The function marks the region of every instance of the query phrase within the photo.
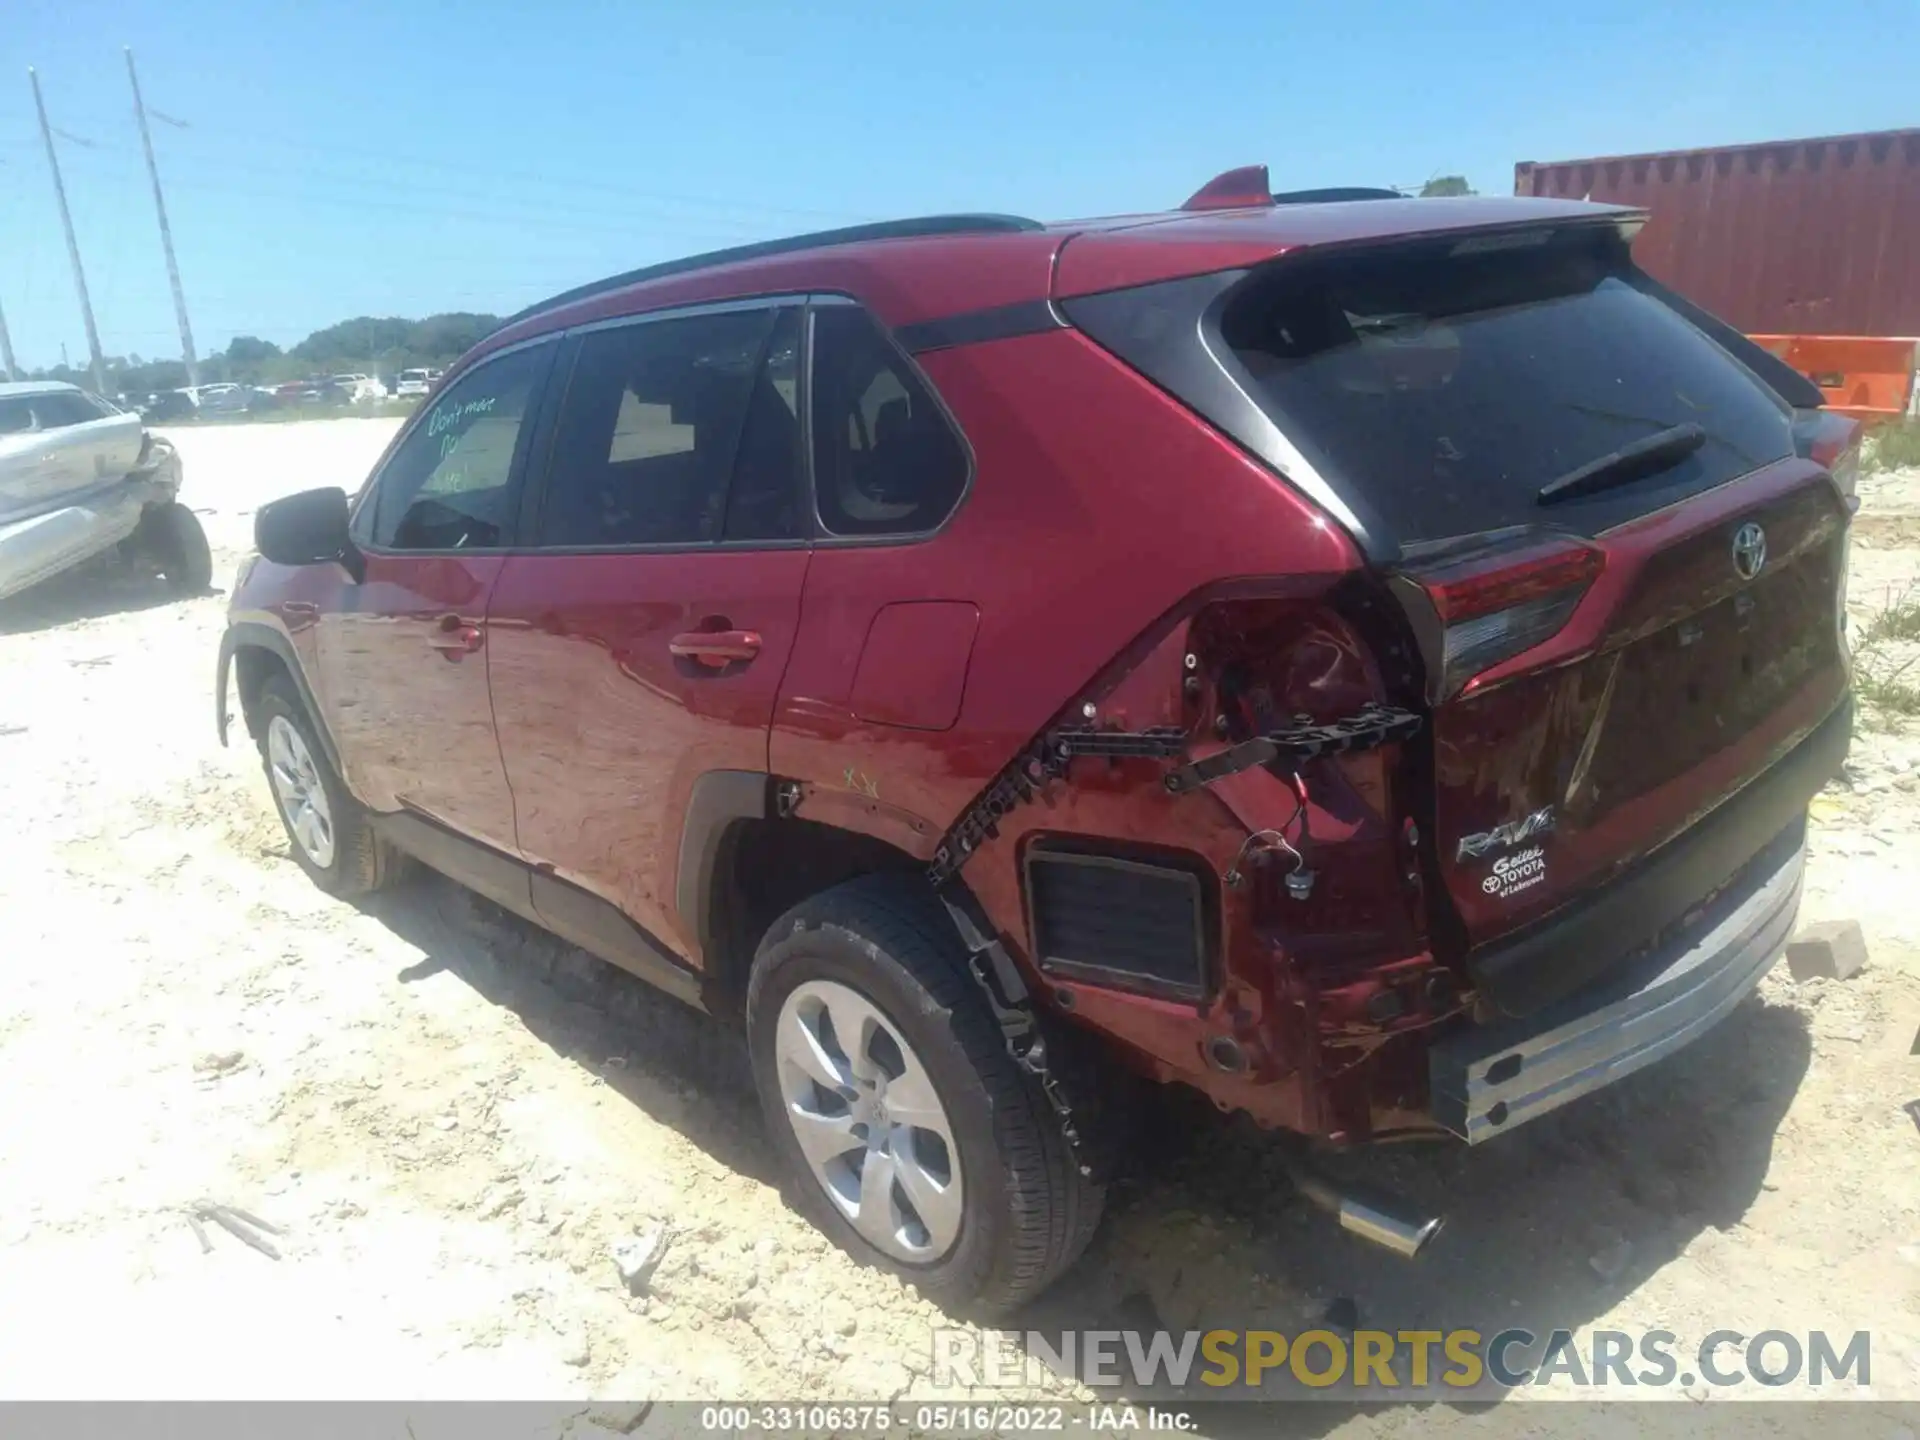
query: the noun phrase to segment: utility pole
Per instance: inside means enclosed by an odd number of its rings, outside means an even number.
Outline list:
[[[6,380],[11,381],[18,379],[19,375],[9,334],[5,322],[4,313],[0,311],[0,372]]]
[[[197,357],[191,331],[148,123],[131,49],[125,46],[124,50],[147,166],[149,171],[189,385],[196,390],[200,384]]]
[[[58,161],[36,71],[29,66],[30,80],[71,261],[90,350],[92,372],[96,392],[105,395],[106,388],[102,353]]]

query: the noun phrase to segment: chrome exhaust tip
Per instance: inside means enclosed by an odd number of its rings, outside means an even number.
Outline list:
[[[1405,1204],[1391,1197],[1352,1188],[1343,1189],[1318,1172],[1297,1164],[1289,1167],[1296,1188],[1303,1197],[1335,1218],[1346,1231],[1408,1259],[1415,1258],[1444,1226],[1444,1217],[1410,1214]]]

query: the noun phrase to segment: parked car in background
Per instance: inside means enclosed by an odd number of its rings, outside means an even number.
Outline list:
[[[192,511],[177,501],[182,469],[172,445],[147,431],[142,418],[71,385],[54,382],[0,384],[0,598],[5,598],[117,547],[125,558],[153,565],[179,593],[201,593],[211,584],[211,557],[204,531]]]
[[[149,423],[163,423],[174,420],[190,419],[197,415],[199,408],[191,391],[183,389],[156,392],[149,395],[139,409],[140,418]]]
[[[1521,198],[1293,200],[1257,166],[1220,176],[1172,213],[1048,225],[1001,216],[939,217],[821,234],[653,267],[560,295],[505,322],[418,409],[364,485],[297,493],[257,512],[258,559],[239,571],[217,673],[222,737],[230,668],[298,864],[336,895],[380,887],[409,855],[744,1030],[756,1084],[794,1196],[836,1242],[945,1301],[1006,1310],[1043,1289],[1092,1235],[1133,1078],[1187,1087],[1274,1130],[1335,1147],[1418,1137],[1485,1143],[1689,1044],[1755,989],[1790,935],[1800,903],[1808,801],[1841,769],[1852,728],[1843,592],[1858,424],[1802,425],[1822,404],[1811,382],[1643,274],[1630,248],[1644,215],[1617,207]],[[1345,1191],[1277,1144],[1301,1191],[1358,1234],[1412,1256],[1440,1217]]]
[[[400,372],[394,391],[396,397],[420,397],[429,393],[442,375],[441,370],[426,368],[409,368]]]
[[[385,397],[385,387],[375,378],[362,373],[349,373],[330,376],[331,386],[352,403],[378,400]]]
[[[247,412],[254,405],[254,395],[248,387],[233,382],[219,382],[198,387],[197,391],[186,392],[193,395],[198,412],[203,415],[227,415]]]
[[[337,388],[328,377],[310,377],[305,379],[282,383],[274,391],[280,404],[302,406],[346,403],[347,393]]]

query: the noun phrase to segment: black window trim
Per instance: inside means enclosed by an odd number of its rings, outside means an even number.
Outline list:
[[[513,547],[513,553],[534,556],[708,553],[809,549],[815,537],[807,532],[792,538],[727,540],[724,536],[724,510],[721,537],[706,541],[551,545],[534,542],[552,483],[552,445],[561,406],[571,385],[582,339],[589,334],[670,321],[760,310],[794,309],[802,312],[802,327],[809,327],[807,308],[813,296],[803,290],[778,292],[720,301],[695,303],[599,319],[552,333],[565,338],[564,368],[550,376],[548,388],[555,398],[542,414],[542,446],[537,468],[527,476],[520,531],[527,541]],[[800,478],[803,517],[811,513],[810,437],[805,421],[809,385],[803,356],[797,400],[801,407],[803,456]],[[733,477],[730,465],[725,485],[730,496]],[[765,363],[764,342],[759,363]],[[803,328],[803,341],[811,330]]]
[[[493,352],[461,372],[433,398],[435,402],[469,376],[500,359],[537,346],[552,345],[552,358],[537,382],[540,391],[522,424],[509,485],[519,489],[512,532],[503,545],[443,551],[401,550],[371,545],[358,532],[363,511],[371,524],[376,497],[387,469],[430,407],[422,406],[408,421],[355,499],[348,526],[360,548],[377,555],[562,555],[720,553],[822,548],[869,548],[921,544],[941,536],[965,508],[974,491],[978,462],[971,442],[940,391],[889,327],[850,294],[802,289],[680,305],[604,318],[531,336]],[[552,480],[552,449],[559,414],[572,380],[582,338],[597,332],[702,316],[780,308],[800,308],[802,325],[798,393],[801,453],[799,471],[804,533],[794,538],[696,541],[589,545],[543,545],[534,542]],[[961,450],[967,470],[959,493],[937,525],[925,530],[842,536],[828,529],[819,514],[814,470],[812,409],[815,312],[840,305],[861,308],[902,366],[924,389]]]
[[[751,422],[751,402],[734,437],[733,452],[727,468],[720,504],[721,525],[715,544],[735,548],[790,548],[811,543],[806,520],[810,492],[807,445],[810,435],[805,416],[806,396],[804,352],[810,309],[804,304],[778,308],[762,339],[753,369],[753,380],[756,384],[773,354],[772,347],[784,314],[795,314],[799,328],[795,369],[795,445],[801,448],[791,457],[789,480],[795,487],[794,498],[801,534],[792,537],[731,540],[726,539],[726,524],[731,508],[741,451]]]
[[[973,494],[977,472],[977,460],[971,442],[937,386],[902,345],[896,333],[856,299],[840,293],[822,293],[810,297],[805,334],[802,397],[806,405],[805,444],[805,472],[808,484],[808,507],[818,548],[855,548],[894,547],[925,543],[942,535],[962,512]],[[937,524],[924,530],[862,535],[843,535],[829,530],[819,512],[812,429],[812,376],[814,372],[815,314],[820,308],[851,306],[861,309],[905,371],[921,385],[959,447],[967,468],[960,491]]]
[[[531,337],[500,348],[460,372],[452,381],[413,412],[355,498],[348,522],[348,534],[366,554],[387,557],[461,555],[505,555],[513,552],[524,510],[522,502],[529,481],[528,462],[533,434],[545,409],[545,399],[553,377],[553,362],[560,349],[558,332]],[[427,415],[456,387],[500,360],[543,346],[551,347],[545,369],[536,373],[530,403],[522,417],[506,485],[513,503],[509,507],[510,523],[502,545],[440,549],[407,549],[373,544],[369,533],[378,520],[378,497],[385,474]],[[363,512],[367,518],[364,531],[361,524]]]

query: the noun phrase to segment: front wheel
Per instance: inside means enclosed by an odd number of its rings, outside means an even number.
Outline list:
[[[400,871],[399,857],[372,829],[367,814],[346,789],[317,740],[312,721],[295,687],[285,676],[273,676],[264,684],[257,703],[260,751],[276,807],[289,840],[292,857],[321,890],[344,899],[386,887]]]
[[[869,876],[804,901],[771,927],[756,956],[747,1002],[749,1043],[756,1083],[776,1147],[783,1153],[798,1201],[827,1235],[855,1257],[903,1275],[936,1301],[1004,1313],[1039,1294],[1078,1256],[1098,1223],[1103,1190],[1083,1172],[1056,1116],[1030,1077],[1015,1064],[975,983],[949,917],[918,877]]]

